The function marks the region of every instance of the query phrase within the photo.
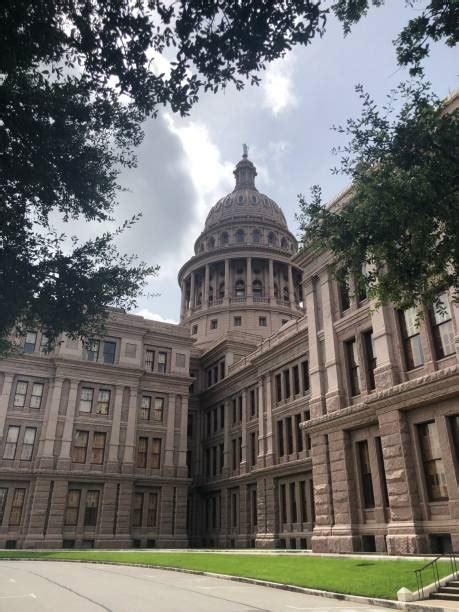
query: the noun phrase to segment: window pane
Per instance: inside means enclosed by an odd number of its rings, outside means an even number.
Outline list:
[[[156,526],[157,520],[158,498],[158,493],[149,493],[148,505],[147,524],[148,527],[152,527]]]
[[[90,361],[96,361],[98,360],[100,344],[99,340],[94,340],[89,343],[89,344],[87,348],[87,359]]]
[[[4,487],[0,488],[0,528],[2,525],[7,496],[8,492],[8,488]]]
[[[140,437],[138,441],[137,454],[137,467],[146,468],[147,458],[148,438],[144,437]]]
[[[108,415],[109,411],[110,395],[110,390],[100,389],[98,395],[98,399],[96,409],[96,413],[103,415]]]
[[[143,396],[141,402],[141,409],[140,418],[144,420],[149,420],[150,418],[151,404],[151,397],[149,396]]]
[[[92,408],[93,393],[94,393],[93,389],[89,388],[82,388],[80,393],[80,397],[79,410],[81,412],[90,413]]]
[[[81,495],[81,490],[69,490],[67,496],[67,504],[65,513],[64,518],[64,524],[67,526],[76,526],[78,521],[78,517]]]
[[[106,432],[95,432],[93,437],[92,458],[92,463],[95,464],[99,464],[99,465],[103,464],[105,447],[106,441]]]
[[[30,461],[32,457],[36,434],[36,428],[32,427],[26,427],[24,435],[23,444],[21,452],[21,460],[25,460]]]
[[[35,332],[28,332],[26,335],[24,346],[24,353],[33,353],[35,350],[36,343],[37,337],[37,333]]]
[[[79,430],[75,431],[74,442],[72,457],[73,462],[78,463],[85,463],[86,461],[87,451],[89,432],[85,431]]]
[[[15,457],[20,428],[19,426],[9,426],[7,434],[6,441],[4,449],[3,458],[6,459],[13,460]]]
[[[134,527],[138,527],[142,526],[143,505],[144,501],[144,493],[135,493],[133,501],[133,518],[132,522]]]
[[[103,345],[103,359],[104,363],[108,363],[113,364],[115,361],[116,346],[116,342],[113,342],[105,341]]]
[[[24,407],[27,391],[28,383],[25,381],[18,381],[16,385],[16,390],[13,404],[15,408],[16,407]]]
[[[14,492],[10,514],[9,521],[9,526],[19,526],[21,523],[22,514],[25,496],[26,489],[22,488],[15,488]]]
[[[448,500],[448,495],[445,472],[442,457],[440,442],[436,425],[434,421],[418,425],[418,430],[426,485],[430,501],[444,500]]]
[[[155,420],[162,420],[163,418],[164,404],[164,398],[160,398],[156,397],[154,401],[154,415]]]
[[[433,332],[436,354],[437,358],[439,359],[455,353],[455,340],[453,324],[451,320],[449,320],[433,327]]]
[[[30,402],[30,407],[36,409],[40,409],[43,393],[44,385],[41,383],[34,383],[32,389],[31,397]]]
[[[146,369],[151,370],[153,370],[154,362],[154,351],[150,350],[146,350],[145,353],[145,365]]]
[[[362,483],[364,508],[366,509],[370,509],[375,507],[374,493],[372,479],[368,447],[368,442],[365,440],[358,443],[358,450]]]
[[[86,497],[86,503],[84,521],[84,526],[96,526],[97,520],[97,516],[99,500],[99,491],[95,490],[88,490]]]
[[[155,439],[152,439],[151,462],[151,468],[156,469],[160,468],[161,452],[161,439],[157,438],[153,438]]]
[[[451,319],[451,314],[449,302],[448,298],[448,294],[445,292],[439,296],[439,302],[434,306],[433,311],[434,322],[438,325]]]

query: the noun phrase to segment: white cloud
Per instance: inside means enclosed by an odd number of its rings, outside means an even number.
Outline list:
[[[175,324],[179,323],[175,320],[171,319],[162,317],[160,314],[154,313],[147,309],[148,308],[144,308],[132,313],[143,317],[146,319],[152,320],[164,323]]]
[[[271,110],[275,116],[298,105],[298,100],[293,90],[294,82],[293,78],[296,59],[294,55],[291,53],[285,57],[274,61],[269,65],[263,78],[264,105]]]

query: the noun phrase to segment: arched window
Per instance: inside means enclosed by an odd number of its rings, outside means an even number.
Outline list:
[[[219,286],[219,298],[222,299],[224,298],[225,292],[225,283],[223,282],[221,282]]]
[[[284,236],[281,240],[281,247],[283,248],[287,248],[288,244],[287,246],[287,241],[285,237]]]
[[[208,248],[209,248],[213,249],[215,246],[215,239],[214,237],[210,237],[208,241]]]
[[[288,286],[284,286],[283,291],[283,300],[286,302],[290,301],[289,300],[289,290]]]
[[[261,281],[257,279],[253,281],[253,285],[252,289],[253,293],[253,296],[260,297],[263,295],[263,286]]]
[[[254,243],[259,243],[261,239],[261,234],[260,230],[256,229],[255,229],[252,234],[252,239]]]
[[[199,249],[200,252],[203,252],[204,250],[204,243],[201,243]]]
[[[229,241],[229,237],[227,232],[222,232],[221,237],[221,244],[224,245],[228,244]]]
[[[272,232],[271,231],[268,235],[268,245],[271,246],[275,245],[276,243],[276,238],[274,233]]]
[[[237,280],[235,286],[235,297],[245,297],[245,284],[243,280]]]
[[[243,243],[245,239],[245,234],[243,230],[242,229],[238,229],[235,234],[236,242],[239,243]]]

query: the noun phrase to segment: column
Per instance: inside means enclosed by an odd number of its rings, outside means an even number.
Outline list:
[[[328,272],[322,282],[321,288],[324,326],[324,334],[325,354],[324,358],[325,374],[327,378],[326,407],[327,413],[333,412],[340,409],[343,404],[343,399],[339,384],[339,376],[337,356],[337,339],[333,324],[334,314],[332,306],[331,291],[332,278]]]
[[[224,260],[225,268],[225,280],[224,299],[226,303],[227,303],[230,297],[230,259],[226,259]]]
[[[247,284],[246,291],[247,301],[253,302],[253,292],[252,269],[252,260],[249,256],[246,260],[246,278]]]
[[[186,283],[185,279],[183,279],[181,285],[181,316],[180,314],[182,321],[185,316],[186,312]]]
[[[288,280],[289,296],[289,300],[292,307],[294,306],[295,302],[293,279],[292,267],[289,263],[288,266]]]
[[[271,378],[269,374],[266,377],[266,392],[265,396],[266,414],[266,466],[271,466],[273,463],[273,442],[272,419],[272,399]]]
[[[258,450],[257,467],[264,467],[265,453],[265,427],[264,408],[263,385],[263,377],[258,382],[258,433]]]
[[[227,476],[230,471],[231,452],[230,441],[230,427],[231,417],[230,413],[231,409],[231,403],[229,399],[224,400],[224,472]]]
[[[71,447],[73,434],[74,418],[77,403],[78,381],[71,381],[69,391],[67,409],[65,419],[60,452],[58,460],[58,469],[68,469],[71,461]]]
[[[206,264],[205,267],[204,291],[203,302],[203,307],[206,308],[208,307],[209,291],[210,269],[210,268],[209,264]]]
[[[241,450],[240,473],[245,473],[247,470],[247,391],[245,388],[242,392],[242,414],[241,433],[242,441]]]
[[[0,441],[3,436],[3,432],[6,418],[11,391],[14,378],[13,374],[4,374],[2,389],[0,396]]]
[[[324,411],[324,402],[322,392],[322,365],[319,358],[319,345],[318,334],[319,328],[317,318],[317,312],[316,303],[317,297],[316,292],[320,291],[320,282],[318,276],[310,280],[304,286],[304,300],[308,317],[308,337],[309,359],[310,397],[310,402],[309,402],[311,417],[313,419],[323,415]]]
[[[268,271],[269,281],[268,293],[270,300],[274,300],[274,277],[273,264],[273,260],[269,258],[268,263],[269,267]]]
[[[129,400],[128,417],[123,463],[123,472],[128,472],[132,471],[134,463],[135,437],[136,433],[137,409],[137,400],[138,392],[137,387],[135,388],[131,387]]]
[[[195,306],[195,272],[193,271],[190,276],[191,276],[190,285],[190,311],[191,309],[192,311]]]
[[[117,471],[118,463],[118,455],[119,443],[120,427],[123,398],[124,388],[120,385],[116,385],[115,392],[114,408],[113,413],[112,426],[110,435],[110,439],[108,459],[109,469]]]
[[[174,444],[175,422],[175,404],[176,398],[175,394],[168,394],[167,419],[167,427],[165,443],[164,464],[165,468],[172,468],[174,464]]]
[[[40,457],[40,467],[52,467],[54,462],[53,453],[55,438],[56,434],[57,420],[60,402],[63,383],[63,378],[57,376],[50,386],[49,394],[44,416],[44,432],[41,439],[38,456]]]
[[[390,324],[391,307],[383,306],[375,308],[373,303],[371,311],[371,316],[373,333],[374,349],[376,360],[376,366],[374,374],[375,378],[375,383],[377,390],[392,387],[400,382],[400,373],[399,368],[392,351],[392,344],[393,340],[391,332],[391,322]]]

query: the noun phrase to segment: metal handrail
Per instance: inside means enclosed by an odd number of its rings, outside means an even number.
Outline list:
[[[440,555],[422,567],[413,571],[415,572],[418,594],[420,591],[422,595],[422,599],[424,599],[424,586],[422,576],[422,572],[430,567],[432,568],[433,581],[437,591],[440,587],[440,576],[438,566],[438,560],[445,558],[449,558],[451,569],[451,573],[456,580],[459,574],[458,569],[458,563],[456,557],[457,553],[453,552],[454,553],[446,553]]]

